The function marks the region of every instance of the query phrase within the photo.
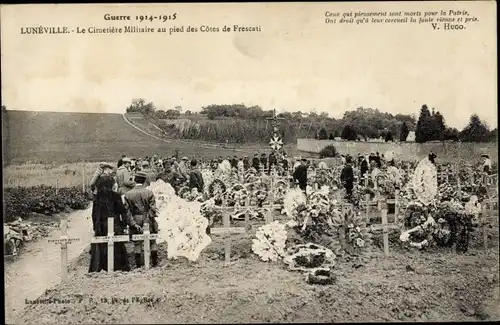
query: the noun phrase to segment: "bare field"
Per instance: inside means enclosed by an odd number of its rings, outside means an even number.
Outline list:
[[[90,162],[86,163],[56,164],[33,164],[31,163],[15,165],[10,165],[4,168],[3,173],[4,183],[4,187],[18,187],[16,186],[27,187],[41,185],[64,187],[83,186],[87,186],[99,164]]]
[[[220,156],[226,156],[241,155],[242,150],[246,152],[243,145],[236,149],[213,145],[207,146],[200,142],[171,140],[167,142],[153,138],[137,130],[125,122],[121,114],[77,113],[65,113],[18,111],[8,111],[2,114],[3,122],[3,142],[4,150],[3,154],[4,164],[44,163],[43,164],[82,162],[116,161],[124,154],[135,156],[150,156],[155,153],[165,156],[173,155],[177,149],[180,154],[195,158],[214,158]]]

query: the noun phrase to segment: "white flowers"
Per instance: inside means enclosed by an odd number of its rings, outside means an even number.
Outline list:
[[[296,210],[298,206],[302,204],[306,205],[306,198],[303,192],[298,188],[294,188],[289,191],[285,196],[283,200],[284,209],[283,209],[285,213],[287,216],[295,218],[297,214]]]
[[[412,187],[416,196],[420,202],[427,206],[432,203],[437,194],[438,190],[437,177],[437,171],[435,165],[430,162],[426,157],[419,163],[414,171],[412,179]]]
[[[276,221],[271,223],[263,226],[258,229],[256,235],[256,239],[253,239],[252,251],[259,256],[262,261],[275,261],[283,257],[285,245],[287,237],[287,233],[284,225]]]
[[[177,257],[182,256],[192,261],[196,261],[199,257],[201,251],[211,243],[211,239],[206,233],[206,229],[209,221],[200,214],[201,203],[197,202],[189,202],[176,196],[173,187],[161,180],[154,182],[148,187],[155,195],[157,202],[158,215],[157,220],[159,228],[159,236],[158,243],[167,241],[167,252],[168,258],[174,259]]]
[[[465,204],[465,212],[469,215],[473,215],[471,216],[477,217],[480,213],[482,209],[482,207],[480,203],[479,204],[478,199],[476,195],[472,195],[469,200],[470,201]]]
[[[356,245],[359,247],[364,247],[365,245],[365,241],[361,238],[357,238],[356,241]]]

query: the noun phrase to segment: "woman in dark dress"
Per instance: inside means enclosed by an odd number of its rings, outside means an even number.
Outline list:
[[[112,190],[116,180],[110,176],[105,175],[98,178],[96,183],[97,193],[93,203],[92,216],[93,228],[95,236],[107,236],[108,232],[108,218],[114,218],[114,235],[123,235],[127,224],[127,220],[126,209],[120,195]],[[91,244],[91,259],[89,268],[89,272],[98,272],[102,270],[107,270],[107,243],[99,243],[97,244]],[[114,271],[130,271],[125,243],[117,241],[114,245]]]

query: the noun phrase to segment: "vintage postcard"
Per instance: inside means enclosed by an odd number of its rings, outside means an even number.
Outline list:
[[[496,1],[392,2],[358,2],[103,4],[25,4],[1,6],[1,68],[5,310],[6,324],[384,322],[499,321],[499,256]]]

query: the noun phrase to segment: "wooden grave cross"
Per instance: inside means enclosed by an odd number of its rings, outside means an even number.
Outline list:
[[[48,242],[57,244],[61,245],[61,281],[66,281],[68,278],[68,244],[75,242],[80,240],[80,238],[69,238],[67,232],[68,219],[63,218],[60,223],[61,235],[60,239],[49,239]]]
[[[231,241],[230,234],[238,234],[245,233],[246,229],[243,227],[230,227],[230,217],[228,211],[227,202],[225,197],[223,197],[223,204],[221,208],[223,216],[223,228],[210,228],[210,235],[220,235],[224,236],[224,246],[225,262],[228,263],[230,262],[231,250]],[[228,209],[235,209],[232,207]]]
[[[151,234],[149,228],[149,223],[147,219],[147,217],[143,224],[143,233],[141,234],[136,234],[132,235],[132,241],[143,241],[144,245],[144,262],[145,270],[148,270],[150,267],[150,260],[151,252],[150,241],[158,239],[159,235],[157,234]]]
[[[377,230],[382,230],[383,234],[384,256],[386,257],[390,256],[389,247],[389,239],[388,235],[389,233],[389,229],[400,229],[400,227],[396,224],[392,224],[388,223],[387,215],[388,209],[387,211],[387,206],[385,203],[383,207],[382,206],[381,214],[382,224],[378,225],[372,225],[369,227],[372,233],[373,232]]]
[[[114,272],[114,242],[128,242],[130,239],[129,235],[114,235],[114,217],[108,218],[108,219],[107,226],[108,232],[107,236],[96,236],[92,238],[91,243],[96,244],[100,243],[102,244],[107,243],[107,272]]]

